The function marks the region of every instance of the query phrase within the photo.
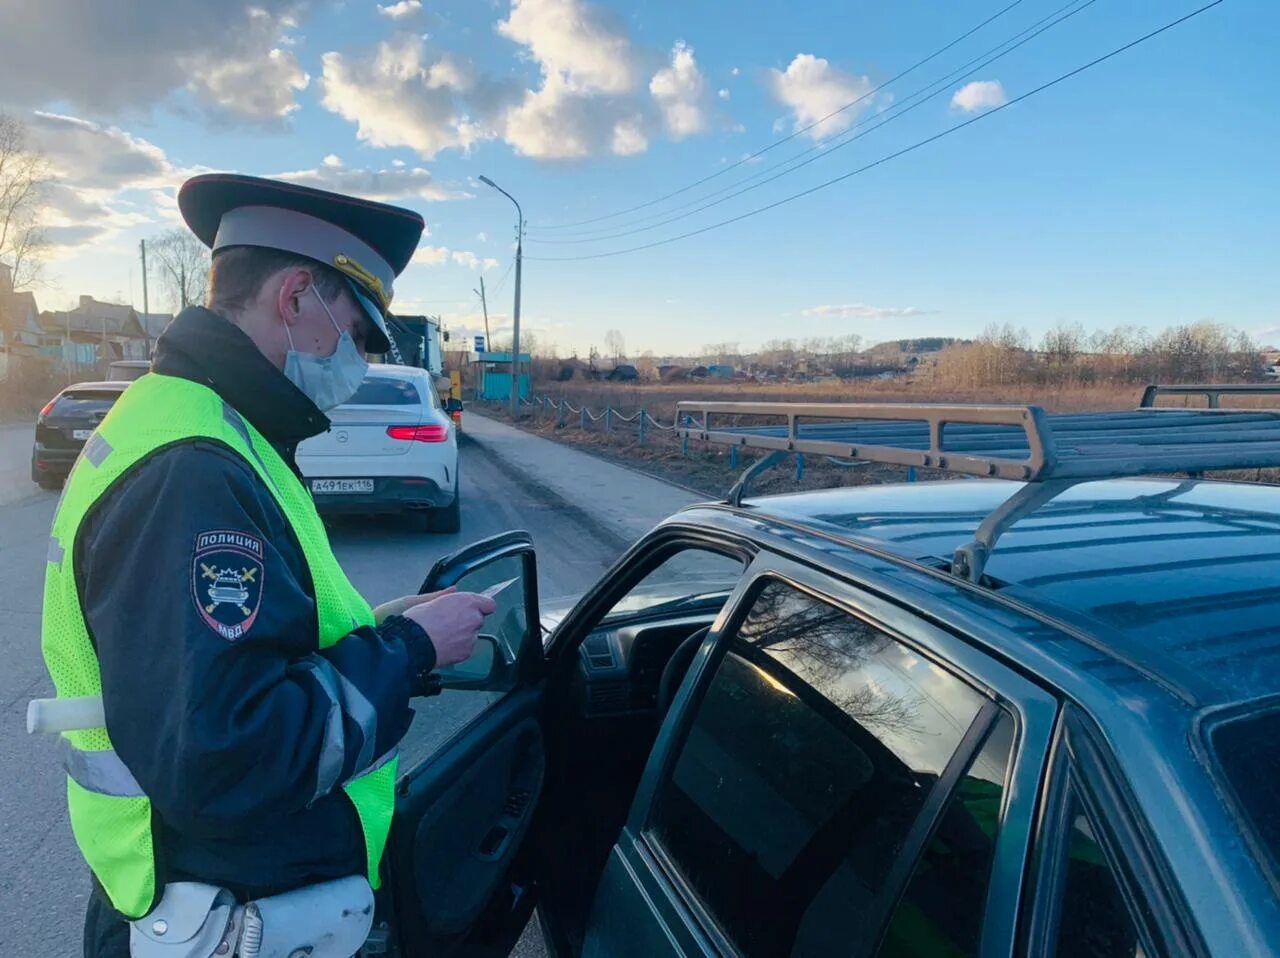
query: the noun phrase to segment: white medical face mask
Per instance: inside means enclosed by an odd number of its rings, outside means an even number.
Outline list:
[[[313,285],[312,290],[340,336],[334,352],[326,357],[295,351],[288,323],[285,328],[291,345],[285,359],[284,375],[322,411],[329,411],[350,399],[362,383],[368,369],[368,364],[361,355],[349,333],[342,332],[326,303]]]

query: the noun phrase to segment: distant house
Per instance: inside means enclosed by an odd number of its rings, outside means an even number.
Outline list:
[[[45,343],[44,353],[55,346],[64,361],[82,363],[86,361],[102,363],[126,359],[147,359],[149,339],[138,313],[130,306],[100,302],[89,296],[81,296],[79,305],[70,311],[46,311],[39,316]]]
[[[14,292],[11,268],[0,262],[0,352],[6,356],[35,355],[42,344],[42,331],[39,321],[39,312],[33,292],[25,291]]]
[[[138,313],[139,319],[146,333],[150,337],[153,347],[155,341],[174,318],[174,313]]]

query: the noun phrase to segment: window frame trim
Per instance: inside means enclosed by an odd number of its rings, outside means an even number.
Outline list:
[[[1209,953],[1166,863],[1148,834],[1137,808],[1089,717],[1070,703],[1064,709],[1054,741],[1054,751],[1045,785],[1044,813],[1037,828],[1031,859],[1030,891],[1019,937],[1020,954],[1055,955],[1064,897],[1073,805],[1078,804],[1088,819],[1109,870],[1118,887],[1139,942],[1147,958],[1168,955],[1208,958]]]
[[[874,581],[862,582],[854,571],[817,568],[764,549],[750,563],[693,660],[686,680],[676,695],[653,748],[624,829],[648,875],[646,893],[663,895],[695,936],[722,954],[738,954],[704,902],[696,895],[649,825],[657,794],[670,779],[694,717],[729,643],[723,638],[737,632],[760,591],[772,582],[781,582],[824,603],[863,620],[970,686],[987,701],[947,766],[967,769],[981,748],[998,712],[987,713],[988,706],[1009,712],[1015,723],[1015,735],[998,823],[996,848],[986,900],[980,954],[1009,955],[1017,938],[1019,916],[1028,888],[1029,860],[1038,804],[1059,705],[1055,696],[1008,668],[959,634],[927,622],[922,613],[878,595]],[[926,811],[936,804],[921,841],[891,872],[898,884],[886,883],[875,904],[878,927],[865,941],[861,954],[873,954],[953,792],[959,773],[947,789],[937,788],[908,835],[909,840],[926,820]],[[981,735],[973,732],[987,714]]]

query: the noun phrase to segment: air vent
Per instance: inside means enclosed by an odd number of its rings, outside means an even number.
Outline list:
[[[613,647],[610,635],[603,634],[590,636],[584,644],[585,656],[590,668],[594,671],[614,668],[616,664]]]
[[[590,712],[595,713],[604,713],[626,711],[629,703],[629,689],[625,682],[612,683],[591,685],[588,691]]]

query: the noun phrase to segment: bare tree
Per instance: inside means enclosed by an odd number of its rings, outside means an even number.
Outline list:
[[[22,289],[38,281],[42,267],[40,256],[45,243],[41,222],[45,204],[45,189],[51,181],[50,168],[43,154],[27,145],[26,126],[15,117],[0,111],[0,260],[11,268],[13,289]]]
[[[606,332],[604,341],[606,352],[613,357],[615,361],[619,361],[625,357],[626,352],[625,339],[622,333],[616,329],[611,329]]]
[[[203,304],[207,291],[210,256],[208,249],[190,232],[180,227],[159,235],[148,241],[147,246],[151,261],[156,264],[172,306],[176,310],[184,309],[188,306]]]

